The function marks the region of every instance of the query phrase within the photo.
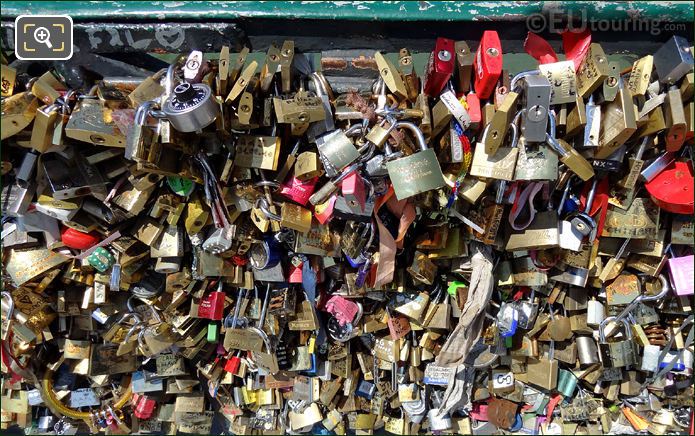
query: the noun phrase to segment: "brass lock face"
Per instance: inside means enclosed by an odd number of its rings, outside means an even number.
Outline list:
[[[113,110],[105,107],[102,101],[98,99],[85,99],[74,109],[65,128],[65,135],[70,138],[96,145],[100,145],[114,147],[126,147],[126,137],[120,130],[113,119]]]
[[[409,156],[397,159],[387,162],[386,166],[392,182],[398,200],[408,198],[426,191],[438,189],[444,186],[444,180],[442,172],[434,150],[430,149],[425,149]]]

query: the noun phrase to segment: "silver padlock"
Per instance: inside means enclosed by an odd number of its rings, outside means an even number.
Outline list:
[[[656,372],[659,367],[660,360],[659,358],[662,350],[660,346],[648,344],[643,347],[642,356],[640,368],[641,371],[650,372]]]
[[[573,229],[584,237],[588,237],[588,241],[589,243],[593,242],[596,236],[597,225],[593,218],[588,213],[591,209],[595,195],[598,179],[594,178],[591,188],[587,196],[585,208],[583,212],[574,212],[568,217]]]
[[[212,94],[212,91],[208,85],[201,83],[192,84],[185,82],[175,87],[171,96],[166,100],[162,106],[162,111],[173,127],[180,132],[199,132],[206,127],[214,122],[219,113],[219,107]]]
[[[635,344],[632,338],[632,331],[626,319],[619,319],[615,317],[607,317],[599,327],[599,350],[601,359],[604,367],[617,368],[627,367],[637,363],[637,352],[635,348]],[[606,336],[605,331],[607,324],[612,321],[619,322],[623,324],[624,339],[619,341],[608,342]]]
[[[545,142],[550,102],[551,87],[547,77],[540,75],[531,75],[524,78],[524,89],[525,107],[522,113],[521,131],[527,142]]]
[[[233,240],[236,233],[236,225],[228,225],[230,226],[215,229],[205,241],[202,246],[203,249],[214,254],[219,254],[231,249]]]
[[[428,411],[427,415],[429,422],[430,427],[430,431],[444,431],[448,430],[452,428],[452,423],[450,415],[446,414],[440,415],[437,408],[433,408]]]
[[[578,336],[574,339],[577,346],[577,354],[579,361],[580,365],[587,367],[596,364],[600,362],[598,355],[598,349],[593,337],[589,336]]]
[[[679,81],[682,77],[693,69],[694,60],[691,45],[686,38],[674,35],[657,50],[654,54],[654,65],[660,82],[670,85],[674,84]]]
[[[646,183],[651,181],[675,160],[675,153],[671,152],[666,152],[659,156],[647,165],[644,168],[641,172],[639,177],[641,181]]]

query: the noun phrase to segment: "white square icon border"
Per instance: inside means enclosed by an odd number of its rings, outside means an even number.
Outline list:
[[[69,60],[73,55],[74,29],[74,25],[72,17],[68,15],[55,15],[33,14],[23,14],[25,15],[20,15],[15,18],[14,36],[15,48],[14,52],[16,57],[21,60],[26,60],[28,61],[35,60],[39,61],[44,60]],[[19,21],[24,18],[63,18],[68,20],[70,24],[69,37],[69,51],[66,56],[56,57],[28,57],[20,55],[20,50],[17,49],[20,43],[19,36],[20,35],[19,28]],[[42,42],[37,40],[35,41],[40,43]]]

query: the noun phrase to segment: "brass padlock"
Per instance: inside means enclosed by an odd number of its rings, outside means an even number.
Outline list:
[[[29,92],[22,92],[6,98],[2,98],[1,107],[2,116],[0,120],[0,139],[5,139],[15,135],[28,126],[34,119],[39,106],[39,101],[34,95]]]
[[[411,122],[400,121],[395,124],[395,129],[404,128],[410,131],[416,138],[420,151],[409,156],[387,162],[386,167],[392,182],[396,197],[399,201],[427,191],[441,188],[445,185],[443,174],[434,150],[428,148],[423,133]]]
[[[112,115],[112,110],[105,107],[103,102],[98,99],[83,99],[73,111],[65,127],[65,135],[70,138],[96,145],[115,147],[126,147],[126,137],[120,130],[114,121]]]
[[[638,363],[637,354],[633,340],[631,330],[626,319],[618,320],[614,317],[606,317],[599,327],[599,349],[601,360],[604,366],[608,368],[619,368],[633,365]],[[622,323],[624,327],[623,330],[624,338],[620,341],[608,342],[605,334],[605,330],[609,322],[614,321]]]

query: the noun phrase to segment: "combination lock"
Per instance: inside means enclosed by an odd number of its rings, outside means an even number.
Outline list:
[[[209,125],[214,122],[219,112],[219,108],[213,97],[210,87],[202,83],[196,84],[191,84],[183,82],[175,87],[173,93],[165,102],[162,109],[167,118],[175,129],[181,132],[198,132]]]

